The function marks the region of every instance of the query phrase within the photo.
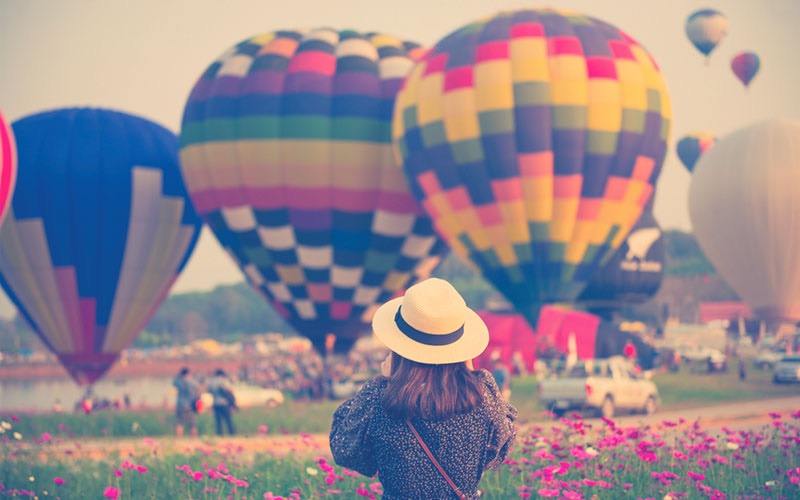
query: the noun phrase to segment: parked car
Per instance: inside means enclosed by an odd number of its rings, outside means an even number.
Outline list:
[[[365,382],[370,378],[368,374],[360,373],[347,378],[334,382],[331,387],[332,395],[335,399],[346,399],[354,396]]]
[[[786,355],[781,358],[775,366],[773,374],[773,383],[797,382],[800,381],[800,355]]]
[[[268,407],[275,407],[285,402],[285,396],[280,390],[271,388],[265,388],[241,382],[237,382],[232,386],[232,391],[235,398],[237,407],[241,408],[267,406]],[[205,392],[200,396],[205,407],[211,407],[213,401],[213,397],[209,392]]]
[[[753,360],[754,367],[761,370],[774,369],[777,363],[782,359],[785,354],[782,352],[775,351],[770,349],[764,349],[759,352]]]
[[[566,376],[541,380],[538,385],[538,398],[545,407],[557,416],[563,415],[567,410],[587,410],[599,412],[604,417],[611,418],[621,410],[639,412],[647,414],[655,413],[660,402],[658,390],[654,382],[642,374],[634,372],[633,367],[629,361],[621,357],[613,357],[606,360],[588,360],[577,365]]]
[[[695,372],[722,372],[727,370],[727,357],[724,353],[717,349],[701,345],[693,346],[682,345],[677,349],[683,362],[690,365],[690,371]]]

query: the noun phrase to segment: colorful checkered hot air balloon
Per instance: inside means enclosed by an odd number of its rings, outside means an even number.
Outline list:
[[[19,174],[11,208],[0,230],[0,283],[27,322],[80,385],[91,384],[103,375],[140,332],[165,297],[196,243],[201,224],[187,197],[178,166],[178,141],[174,133],[148,120],[120,112],[100,109],[72,108],[34,114],[13,123],[19,157]]]
[[[321,28],[309,31],[274,31],[242,41],[220,56],[198,80],[186,104],[181,133],[182,172],[195,207],[243,270],[247,278],[299,333],[311,339],[319,352],[326,352],[326,337],[335,336],[334,351],[347,352],[357,338],[369,332],[373,309],[420,277],[428,276],[447,249],[411,193],[402,171],[395,166],[391,148],[391,117],[396,92],[421,51],[417,45],[387,35]]]
[[[397,151],[414,192],[433,219],[438,232],[458,255],[475,265],[488,280],[534,323],[540,306],[545,302],[573,301],[598,267],[621,245],[652,195],[666,150],[670,120],[670,104],[665,82],[651,56],[628,35],[605,22],[576,13],[542,9],[509,11],[462,27],[438,42],[413,69],[397,98],[393,131]]]
[[[13,194],[16,181],[17,171],[17,156],[14,135],[9,123],[5,119],[2,113],[0,113],[0,223],[2,222],[10,204]]]

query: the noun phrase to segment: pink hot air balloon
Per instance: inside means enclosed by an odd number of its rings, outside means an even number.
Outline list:
[[[746,88],[758,72],[760,68],[760,59],[758,55],[752,52],[742,52],[734,56],[731,62],[731,69]]]
[[[12,129],[0,111],[0,223],[3,219],[11,202],[15,184],[17,169],[17,160],[16,147]]]

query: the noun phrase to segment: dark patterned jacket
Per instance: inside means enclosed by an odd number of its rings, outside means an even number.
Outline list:
[[[355,396],[341,405],[334,414],[330,440],[330,445],[336,463],[371,477],[377,473],[384,489],[383,499],[457,499],[456,495],[429,459],[404,421],[392,418],[385,412],[380,402],[381,395],[387,384],[387,378],[378,377],[367,382]],[[471,412],[457,415],[439,421],[419,419],[411,420],[425,443],[459,489],[469,498],[478,498],[477,488],[484,470],[495,468],[503,462],[515,439],[516,429],[513,424],[518,411],[503,399],[491,374],[485,370],[475,371],[485,389],[482,403]]]

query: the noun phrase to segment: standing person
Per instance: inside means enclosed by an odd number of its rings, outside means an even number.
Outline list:
[[[190,375],[188,367],[183,367],[173,381],[173,386],[177,389],[176,402],[176,423],[175,425],[176,437],[183,437],[187,426],[190,431],[190,435],[195,438],[198,434],[196,409],[196,403],[200,395],[199,385],[193,379]]]
[[[623,354],[627,360],[631,363],[631,366],[637,366],[637,357],[638,359],[637,350],[635,345],[629,338],[625,344],[623,348]]]
[[[209,393],[213,396],[213,409],[215,422],[215,426],[217,435],[223,435],[223,423],[227,429],[229,435],[234,435],[235,431],[232,416],[232,410],[237,409],[235,397],[232,389],[232,385],[231,381],[223,369],[217,369],[208,384],[207,389]]]
[[[485,370],[473,371],[471,360],[482,353],[488,344],[488,329],[478,315],[467,307],[463,299],[451,284],[441,279],[431,278],[409,288],[404,296],[388,301],[376,311],[372,323],[375,334],[391,351],[381,366],[383,374],[366,382],[355,396],[342,404],[334,413],[330,438],[331,449],[336,463],[370,477],[377,473],[384,488],[383,500],[406,499],[480,498],[477,488],[484,471],[501,465],[517,436],[514,424],[518,412],[503,399],[491,374]]]
[[[511,382],[510,371],[500,357],[498,357],[493,360],[492,367],[492,375],[503,397],[506,401],[510,401],[511,391]]]

